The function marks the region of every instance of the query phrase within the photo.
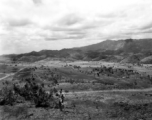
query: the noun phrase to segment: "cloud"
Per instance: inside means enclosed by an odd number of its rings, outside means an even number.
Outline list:
[[[110,20],[97,19],[100,17],[96,16],[98,18],[96,19],[90,20],[82,18],[83,17],[73,14],[69,14],[64,16],[57,21],[55,21],[52,25],[43,27],[45,28],[43,29],[47,31],[50,31],[43,34],[40,33],[43,39],[44,36],[44,40],[50,41],[61,40],[65,40],[69,39],[74,40],[82,40],[90,38],[94,39],[93,36],[95,37],[98,32],[99,32],[100,28],[103,28],[112,24],[114,22]]]
[[[42,4],[42,0],[32,0],[34,4],[38,5]]]
[[[72,35],[81,35],[85,34],[85,31],[81,30],[72,30],[74,31],[70,30],[72,31],[67,31],[67,34]]]
[[[81,17],[75,14],[71,14],[73,13],[66,15],[58,21],[58,24],[64,26],[70,26],[81,23],[83,20]]]
[[[125,11],[121,10],[122,11],[117,11],[106,14],[103,14],[99,16],[102,18],[109,19],[122,18],[127,17],[127,13],[126,15]]]
[[[58,40],[62,40],[62,41],[70,39],[73,40],[78,40],[86,38],[88,36],[87,33],[88,32],[82,31],[73,30],[71,31],[50,31],[51,33],[46,32],[38,34],[43,38],[41,39],[43,39],[47,41],[51,41],[52,40],[53,41]]]
[[[139,32],[142,34],[143,33],[152,33],[152,28],[148,28],[150,29],[145,29]]]
[[[45,49],[45,47],[49,49],[61,49],[67,47],[73,47],[95,43],[104,40],[108,39],[135,38],[140,38],[146,37],[151,35],[152,29],[152,11],[152,1],[150,0],[101,0],[25,0],[0,0],[0,38],[0,43],[3,49],[1,53],[9,53],[13,52],[15,53],[26,52],[30,50],[38,50]],[[11,47],[6,50],[7,46]]]
[[[148,23],[147,23],[141,27],[139,28],[142,30],[148,29],[152,28],[152,21]]]
[[[69,40],[67,39],[75,40],[79,40],[84,38],[86,36],[82,35],[75,35],[77,36],[73,36],[59,37],[47,37],[43,39],[49,41],[60,40]]]
[[[28,19],[9,19],[7,22],[8,26],[11,27],[22,27],[32,24],[32,22]]]

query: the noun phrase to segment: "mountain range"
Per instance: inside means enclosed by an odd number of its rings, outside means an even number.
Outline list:
[[[69,49],[55,50],[42,50],[38,52],[34,51],[28,53],[20,54],[13,54],[0,56],[0,60],[1,62],[3,61],[20,62],[33,62],[46,59],[51,59],[70,60],[72,61],[77,60],[94,60],[98,61],[101,60],[118,62],[129,63],[148,63],[146,64],[152,63],[152,39],[127,39],[123,40],[106,40],[102,42],[95,44],[87,46],[74,48]]]

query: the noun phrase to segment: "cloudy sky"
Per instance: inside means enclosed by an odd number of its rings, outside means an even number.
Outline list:
[[[110,39],[141,38],[148,38],[152,37],[152,0],[0,0],[0,54],[19,53],[29,52],[34,50],[37,51],[44,49],[58,49],[75,47],[87,45],[103,41],[103,40]]]

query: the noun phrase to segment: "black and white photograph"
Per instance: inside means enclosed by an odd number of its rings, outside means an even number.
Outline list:
[[[152,0],[0,0],[0,120],[152,120]]]

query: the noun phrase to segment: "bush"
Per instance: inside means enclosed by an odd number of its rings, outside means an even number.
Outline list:
[[[44,86],[42,83],[41,85],[37,84],[33,81],[30,81],[30,80],[24,85],[25,86],[21,88],[18,86],[14,85],[14,89],[16,93],[23,97],[25,100],[29,101],[34,102],[35,106],[38,107],[52,107],[54,106],[53,103],[55,104],[53,96],[53,92],[48,93],[44,90]]]
[[[13,105],[14,104],[16,100],[16,96],[13,91],[9,88],[8,87],[4,87],[1,92],[1,93],[0,97],[1,95],[0,105]]]

